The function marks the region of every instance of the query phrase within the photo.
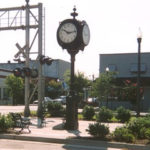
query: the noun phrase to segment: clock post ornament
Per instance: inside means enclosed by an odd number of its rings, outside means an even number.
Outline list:
[[[57,39],[58,43],[62,48],[67,50],[71,57],[71,66],[70,85],[70,89],[69,96],[67,96],[66,109],[66,121],[65,125],[66,129],[74,130],[78,129],[78,116],[77,118],[78,112],[78,102],[77,95],[74,89],[74,68],[75,56],[79,51],[80,50],[84,51],[84,47],[88,45],[90,40],[90,31],[88,25],[85,21],[80,21],[76,19],[76,15],[77,17],[78,15],[76,12],[76,8],[74,8],[73,11],[73,13],[71,13],[71,16],[73,16],[73,19],[67,19],[61,22],[59,25],[57,32]]]

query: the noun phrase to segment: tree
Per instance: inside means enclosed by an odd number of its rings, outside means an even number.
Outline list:
[[[107,104],[105,105],[108,105],[108,98],[110,97],[114,97],[116,94],[116,89],[115,91],[116,87],[115,83],[116,79],[115,77],[116,73],[114,72],[108,72],[104,73],[101,73],[100,77],[95,80],[95,82],[93,82],[92,88],[93,90],[92,95],[99,98],[101,100],[103,99],[107,101]]]
[[[83,92],[84,94],[83,88],[87,88],[87,87],[91,86],[91,84],[90,80],[86,77],[85,77],[84,73],[78,72],[79,73],[75,74],[74,79],[74,85],[73,83],[74,88],[73,88],[75,91],[76,95],[78,95],[78,99],[79,97],[78,101],[82,101],[81,100],[83,96]],[[67,71],[64,76],[65,81],[69,86],[70,84],[70,73],[71,72]]]
[[[13,105],[22,104],[24,103],[24,86],[23,79],[19,77],[15,77],[14,75],[11,75],[7,76],[7,77],[5,81],[7,90],[8,90],[8,94],[13,98]]]
[[[62,83],[60,82],[54,81],[56,80],[52,80],[46,84],[46,90],[44,91],[46,91],[45,95],[51,97],[51,98],[55,98],[61,95],[63,90],[62,87]]]
[[[124,100],[129,100],[133,106],[134,105],[137,103],[137,83],[133,82],[129,80],[125,80],[124,83],[123,94],[122,95]],[[140,87],[140,98],[142,98],[144,92],[144,88],[142,87]]]

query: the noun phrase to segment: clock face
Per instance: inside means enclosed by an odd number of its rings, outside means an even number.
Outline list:
[[[90,32],[89,28],[87,24],[85,24],[83,28],[82,35],[84,44],[87,45],[88,45],[88,44],[90,40]]]
[[[70,43],[74,41],[76,39],[77,35],[77,30],[76,26],[72,23],[67,23],[63,24],[60,28],[59,33],[58,31],[58,35],[61,41],[65,43]]]

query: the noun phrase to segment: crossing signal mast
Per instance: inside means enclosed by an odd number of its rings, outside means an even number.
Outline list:
[[[43,26],[44,22],[43,21],[45,16],[43,14],[43,6],[41,2],[37,5],[29,5],[29,0],[25,0],[26,2],[26,6],[7,8],[1,8],[0,11],[0,31],[15,30],[21,30],[25,31],[25,44],[22,48],[18,43],[16,43],[16,47],[17,47],[19,51],[15,54],[14,58],[19,60],[18,56],[22,55],[25,60],[25,67],[21,69],[17,67],[15,71],[14,69],[14,73],[18,76],[24,76],[25,80],[25,103],[24,116],[27,117],[30,115],[29,102],[31,98],[30,93],[29,80],[31,76],[37,76],[37,72],[36,70],[32,70],[29,68],[30,54],[35,54],[37,55],[38,69],[38,101],[39,99],[37,115],[38,115],[38,125],[41,126],[42,112],[42,102],[44,95],[44,93],[42,85],[43,85],[44,79],[42,75],[42,64],[40,59],[43,54],[44,48],[44,30]],[[32,47],[34,43],[36,38],[37,38],[38,48],[37,52],[32,52]],[[36,32],[34,37],[32,41],[30,42],[30,29],[34,29]],[[49,58],[47,61],[49,60],[50,63],[50,59]],[[32,72],[34,73],[32,75],[31,71]]]

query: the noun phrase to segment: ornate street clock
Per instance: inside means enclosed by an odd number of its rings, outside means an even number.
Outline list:
[[[90,31],[88,26],[86,22],[77,20],[75,18],[78,14],[74,11],[76,11],[76,8],[73,8],[74,12],[70,15],[73,16],[73,19],[67,19],[61,22],[59,25],[57,32],[57,39],[58,43],[62,48],[67,50],[71,57],[71,70],[69,96],[67,96],[66,111],[66,123],[65,125],[66,129],[73,130],[79,129],[78,128],[78,116],[77,118],[78,110],[78,106],[77,104],[78,102],[75,89],[74,88],[74,66],[75,56],[79,51],[80,50],[84,50],[84,47],[88,45],[90,40]]]
[[[69,51],[75,51],[84,50],[84,47],[87,46],[90,40],[90,31],[88,26],[86,22],[84,21],[79,21],[75,19],[75,16],[74,19],[67,19],[61,22],[58,28],[57,33],[57,40],[59,44],[63,49],[67,49]]]

